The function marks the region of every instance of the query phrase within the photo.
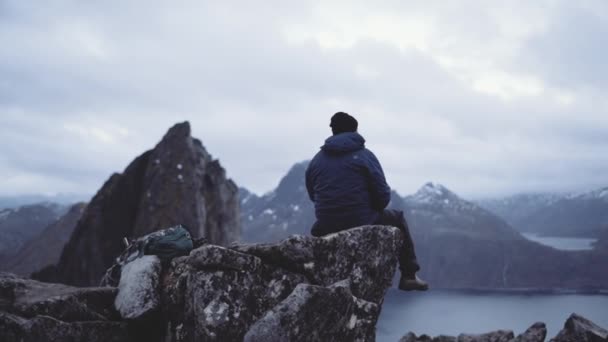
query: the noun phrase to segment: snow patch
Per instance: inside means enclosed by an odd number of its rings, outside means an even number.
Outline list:
[[[7,210],[0,211],[0,219],[4,219],[5,218],[13,212],[11,209],[5,209]]]
[[[267,208],[261,213],[263,214],[268,215],[272,215],[276,212],[273,209]]]

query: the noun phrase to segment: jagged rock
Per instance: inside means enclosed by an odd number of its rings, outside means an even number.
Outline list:
[[[544,342],[546,337],[547,332],[546,325],[540,321],[532,325],[523,333],[513,338],[513,332],[505,330],[500,330],[484,334],[473,335],[467,334],[461,334],[457,337],[447,336],[439,336],[434,338],[424,335],[417,337],[414,333],[410,332],[402,337],[398,342]],[[551,342],[604,342],[608,341],[608,331],[600,327],[583,317],[573,313],[568,319],[564,325],[564,329],[560,331],[558,335],[551,340]]]
[[[77,322],[64,322],[48,316],[38,316],[28,319],[6,313],[0,312],[0,340],[4,342],[29,342],[50,341],[73,342],[85,341],[90,342],[130,342],[127,324],[123,322],[93,321]]]
[[[482,334],[460,334],[457,338],[457,342],[508,342],[514,339],[514,332],[507,330],[500,330]]]
[[[461,334],[456,337],[443,335],[435,337],[431,337],[427,335],[422,335],[417,337],[414,333],[410,332],[401,338],[398,342],[512,342],[513,338],[513,331],[498,330],[483,334]]]
[[[116,318],[117,314],[112,305],[117,292],[115,288],[79,288],[57,284],[44,283],[28,279],[22,279],[7,273],[0,273],[0,311],[4,311],[28,318],[38,315],[50,316],[66,322],[83,321],[110,320]]]
[[[205,149],[200,141],[191,137],[189,122],[183,122],[172,127],[154,149],[146,152],[135,159],[122,174],[115,174],[110,177],[89,203],[61,255],[55,272],[51,267],[39,276],[46,281],[52,280],[69,284],[83,286],[97,285],[106,270],[123,249],[122,242],[124,237],[133,238],[161,229],[181,224],[188,228],[193,238],[205,237],[213,244],[226,245],[238,239],[240,234],[240,225],[238,217],[238,189],[232,181],[227,179],[223,168]]]
[[[352,340],[352,336],[344,336],[345,328],[354,329],[356,320],[351,320],[354,310],[354,302],[348,288],[342,287],[334,287],[330,288],[305,284],[300,284],[295,289],[286,299],[265,314],[262,318],[252,325],[244,338],[244,342],[264,341],[275,342],[288,341],[325,341]]]
[[[458,337],[442,335],[435,337],[431,337],[427,335],[422,335],[417,337],[414,333],[410,332],[402,337],[398,342],[544,342],[546,334],[546,328],[544,323],[538,322],[533,325],[529,328],[523,334],[519,335],[515,338],[512,331],[504,330],[500,330],[482,334],[460,334]]]
[[[564,328],[559,332],[557,336],[550,340],[553,342],[603,342],[608,341],[608,330],[600,327],[591,321],[573,312],[564,324]]]
[[[401,243],[400,234],[396,228],[387,228],[383,226],[365,226],[351,229],[319,238],[296,236],[275,244],[247,245],[233,247],[237,250],[258,256],[265,262],[285,267],[295,272],[302,272],[308,276],[313,283],[328,286],[344,279],[350,279],[352,292],[354,296],[368,301],[378,303],[383,297],[387,287],[391,284],[393,271],[389,272],[382,264],[395,265],[397,260],[397,254],[388,251],[398,251]]]
[[[119,317],[112,305],[117,292],[115,288],[78,288],[57,284],[43,283],[28,279],[21,279],[12,274],[0,273],[0,341],[7,342],[62,341],[106,341],[125,342],[129,341],[127,323],[116,321]]]
[[[187,261],[190,266],[197,269],[218,269],[216,268],[229,269],[239,271],[255,271],[260,267],[261,261],[258,257],[224,248],[216,245],[206,245],[192,251]]]
[[[223,247],[209,244],[195,249],[187,256],[177,257],[163,265],[155,256],[143,256],[123,266],[117,296],[114,287],[83,289],[57,284],[47,284],[6,275],[0,278],[0,325],[3,341],[57,340],[66,341],[98,341],[90,334],[97,334],[110,341],[192,342],[197,341],[242,341],[247,334],[246,340],[309,340],[313,338],[331,341],[374,341],[375,327],[386,291],[390,285],[396,266],[396,257],[402,236],[397,228],[384,226],[363,226],[324,237],[294,237],[276,245]],[[19,309],[26,300],[31,310]],[[120,313],[114,310],[114,302]]]
[[[427,335],[422,335],[418,337],[414,334],[414,333],[410,332],[409,333],[403,336],[399,341],[400,342],[457,342],[457,338],[452,336],[441,335],[433,338]]]
[[[228,249],[212,245],[205,245],[192,251],[190,256],[174,259],[164,274],[162,298],[169,318],[166,341],[188,342],[201,340],[210,341],[242,340],[247,332],[249,340],[281,338],[287,336],[293,340],[304,338],[303,334],[337,340],[373,341],[375,337],[375,326],[386,290],[390,287],[396,264],[396,254],[401,241],[400,233],[396,228],[383,226],[364,226],[321,238],[296,236],[276,244],[252,245],[237,245]],[[268,328],[277,325],[279,321],[284,325],[281,331]],[[282,315],[283,320],[272,320],[277,315]],[[316,320],[327,321],[323,325]]]
[[[536,322],[523,333],[519,335],[513,340],[510,342],[544,342],[547,334],[546,324],[542,322]]]
[[[160,292],[159,288],[161,268],[161,260],[156,256],[150,255],[146,255],[127,264],[122,268],[118,291],[114,304],[116,308],[123,318],[128,319],[137,319],[157,310],[160,304]]]

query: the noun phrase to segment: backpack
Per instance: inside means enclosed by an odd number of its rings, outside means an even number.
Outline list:
[[[116,260],[113,266],[108,269],[101,281],[101,286],[116,286],[120,278],[120,273],[123,266],[132,261],[144,255],[157,255],[163,262],[179,256],[188,255],[194,247],[194,243],[188,230],[181,225],[172,227],[151,233],[132,241]]]

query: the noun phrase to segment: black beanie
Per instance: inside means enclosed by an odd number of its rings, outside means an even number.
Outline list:
[[[337,134],[347,132],[356,132],[358,127],[358,123],[356,119],[350,115],[346,113],[342,112],[336,112],[331,118],[330,126],[334,135]]]

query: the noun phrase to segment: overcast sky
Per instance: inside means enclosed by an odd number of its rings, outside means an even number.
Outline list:
[[[260,194],[271,190],[294,163],[311,158],[329,134],[329,117],[336,111],[347,111],[359,120],[359,131],[382,163],[390,185],[402,194],[411,194],[426,181],[440,182],[464,197],[496,196],[528,191],[580,191],[608,185],[608,1],[594,1],[442,1],[197,1],[60,1],[0,0],[0,195],[43,193],[94,193],[113,172],[122,171],[133,158],[155,145],[174,122],[190,120],[194,134],[221,163],[235,182]]]

